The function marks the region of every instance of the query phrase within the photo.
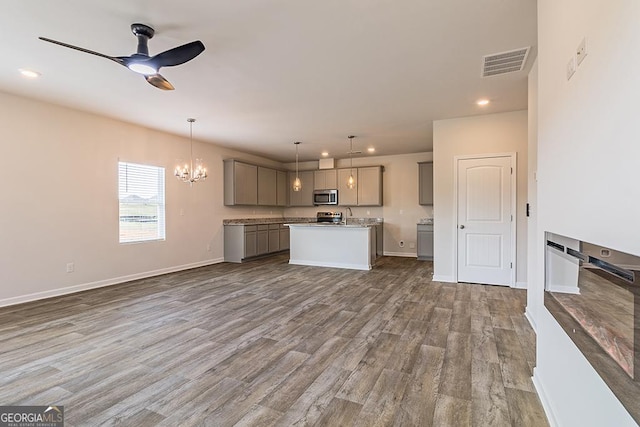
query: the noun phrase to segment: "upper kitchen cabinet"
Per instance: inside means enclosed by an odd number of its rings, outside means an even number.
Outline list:
[[[329,189],[337,189],[337,169],[326,169],[324,170],[318,170],[314,171],[314,189],[318,190]]]
[[[419,172],[419,205],[433,205],[433,162],[418,162]]]
[[[342,169],[338,169],[338,199],[339,205],[346,206],[382,206],[382,166],[372,166],[370,167],[365,167]],[[347,185],[348,178],[352,174],[352,170],[355,181],[355,188],[349,189]]]
[[[358,206],[382,206],[382,166],[373,166],[371,167],[358,167],[358,174],[357,191],[358,197]]]
[[[277,206],[277,171],[274,169],[258,166],[257,169],[257,187],[258,205],[269,206]]]
[[[276,202],[277,206],[281,206],[282,207],[287,206],[288,196],[288,179],[287,172],[278,170],[276,173]]]
[[[230,159],[224,161],[224,204],[228,206],[233,205],[257,205],[258,201],[258,167],[256,166]]]
[[[338,204],[344,206],[357,206],[358,202],[358,193],[357,189],[358,181],[358,171],[357,167],[352,169],[337,169],[338,189]],[[356,185],[351,189],[347,187],[347,182],[351,174],[353,175]]]
[[[294,172],[289,172],[289,180],[288,184],[289,190],[289,206],[313,206],[314,175],[314,171],[300,171],[298,175],[302,183],[302,187],[300,191],[293,191],[293,184],[297,174]]]

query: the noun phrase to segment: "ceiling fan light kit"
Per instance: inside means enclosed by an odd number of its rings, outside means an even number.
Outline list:
[[[87,49],[44,37],[38,39],[51,43],[108,59],[126,67],[135,72],[144,75],[145,79],[153,86],[163,90],[173,90],[174,86],[159,74],[159,68],[180,65],[193,59],[205,50],[204,44],[200,41],[194,41],[168,50],[153,56],[149,56],[148,44],[148,40],[152,38],[155,32],[154,29],[147,25],[138,23],[131,24],[131,31],[138,38],[137,52],[129,56],[111,56]]]

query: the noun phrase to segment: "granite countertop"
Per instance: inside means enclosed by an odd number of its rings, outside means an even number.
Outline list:
[[[295,223],[305,223],[316,222],[316,217],[288,217],[286,218],[251,218],[229,219],[223,219],[223,225],[257,225],[272,224]]]
[[[301,223],[315,223],[317,222],[315,217],[288,217],[284,218],[251,218],[229,219],[223,219],[223,225],[253,225],[276,224],[281,224],[288,223],[292,224]],[[380,225],[384,222],[382,218],[358,218],[348,217],[346,220],[346,225]]]

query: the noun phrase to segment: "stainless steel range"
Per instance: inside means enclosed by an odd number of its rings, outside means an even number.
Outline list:
[[[342,222],[343,218],[342,212],[317,212],[317,222],[319,223],[323,223],[338,224]]]

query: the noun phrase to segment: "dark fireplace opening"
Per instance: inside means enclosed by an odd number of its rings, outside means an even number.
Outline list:
[[[640,421],[640,400],[636,398],[640,393],[640,257],[595,244],[548,232],[545,236],[546,240],[545,271],[545,306],[626,408],[636,421]]]

